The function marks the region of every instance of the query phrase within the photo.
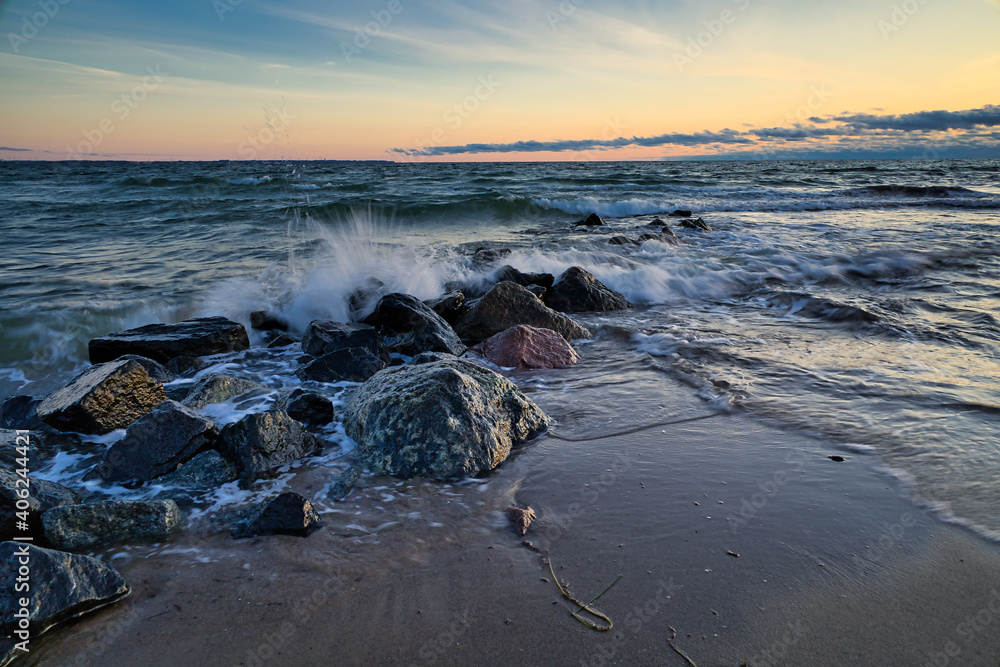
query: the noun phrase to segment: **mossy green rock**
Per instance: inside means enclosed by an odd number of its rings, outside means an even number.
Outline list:
[[[512,447],[541,433],[549,426],[547,416],[511,382],[502,376],[475,363],[455,358],[386,369],[371,378],[358,390],[347,410],[345,421],[347,432],[358,444],[361,458],[374,474],[445,479],[479,475],[493,469],[507,458]]]

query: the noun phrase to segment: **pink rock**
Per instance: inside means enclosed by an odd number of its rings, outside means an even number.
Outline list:
[[[473,348],[481,353],[489,361],[500,366],[522,369],[535,368],[556,368],[579,363],[580,357],[561,335],[549,329],[538,328],[527,325],[517,325],[493,336]]]

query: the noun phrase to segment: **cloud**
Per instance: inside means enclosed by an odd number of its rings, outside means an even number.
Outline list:
[[[910,135],[959,130],[965,132],[957,138],[970,142],[995,142],[995,134],[984,129],[1000,126],[1000,106],[988,105],[982,108],[960,111],[924,111],[901,115],[843,114],[838,116],[809,118],[807,122],[785,127],[757,128],[740,131],[728,129],[690,133],[669,133],[646,137],[620,137],[608,139],[562,140],[545,141],[531,140],[495,144],[477,143],[448,146],[428,146],[413,148],[392,148],[389,152],[396,155],[434,157],[464,154],[562,152],[615,149],[629,147],[663,147],[667,146],[724,148],[767,147],[786,142],[808,142],[819,149],[822,142],[834,145],[863,142],[871,150],[896,150],[902,146],[901,140]]]
[[[26,152],[32,152],[33,149],[19,148],[8,147],[0,146],[0,151]]]

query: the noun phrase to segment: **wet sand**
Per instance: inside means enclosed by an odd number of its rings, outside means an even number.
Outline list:
[[[1000,665],[1000,549],[913,506],[892,477],[874,470],[877,461],[802,434],[784,431],[737,413],[720,413],[640,359],[616,355],[610,340],[583,348],[584,363],[572,369],[514,376],[557,423],[550,433],[518,451],[488,481],[449,485],[369,479],[324,517],[325,526],[307,538],[277,536],[233,541],[226,532],[205,522],[165,543],[103,552],[133,586],[129,599],[35,641],[29,665],[151,665],[689,665],[670,643],[699,665]],[[615,622],[610,632],[596,632],[575,621],[540,558],[512,532],[502,512],[512,502],[531,505],[540,517],[525,538],[549,553],[557,575],[585,602],[621,578],[594,606]],[[308,496],[320,492],[326,479],[304,471],[290,486]]]

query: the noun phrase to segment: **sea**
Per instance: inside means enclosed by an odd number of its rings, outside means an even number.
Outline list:
[[[613,162],[514,163],[272,162],[0,162],[2,248],[0,252],[0,395],[45,395],[88,365],[87,342],[93,337],[154,322],[173,322],[196,316],[221,315],[249,324],[249,313],[261,309],[281,316],[300,334],[313,319],[348,321],[366,316],[381,292],[400,291],[431,300],[454,281],[487,285],[501,266],[556,274],[579,265],[635,304],[629,311],[583,316],[601,340],[640,365],[685,385],[713,410],[732,411],[827,440],[833,454],[859,456],[900,481],[915,502],[992,540],[1000,535],[1000,160],[926,160],[905,161]],[[241,369],[275,390],[294,383],[295,350],[269,354],[258,349],[212,360],[214,369]],[[41,477],[85,486],[95,493],[137,493],[84,479],[94,455],[63,451],[36,473]],[[615,235],[637,240],[658,217],[674,230],[680,242],[608,243]],[[268,405],[264,402],[218,408],[212,417],[223,422]],[[497,265],[477,264],[472,255],[482,247],[511,250]],[[628,366],[612,376],[622,413],[627,411]],[[350,453],[351,443],[336,424],[325,436],[340,445],[328,462]],[[682,228],[676,210],[690,210],[709,230]],[[607,223],[592,229],[573,224],[595,212]],[[108,446],[121,432],[94,441]]]

